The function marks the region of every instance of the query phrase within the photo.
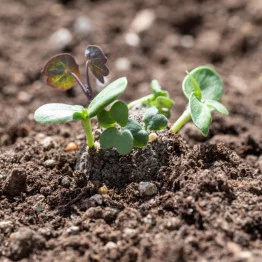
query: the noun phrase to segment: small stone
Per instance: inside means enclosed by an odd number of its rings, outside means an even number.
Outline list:
[[[69,227],[66,231],[69,235],[73,235],[77,234],[80,230],[81,229],[77,226],[73,226]]]
[[[44,162],[44,166],[49,167],[54,167],[56,165],[56,161],[53,159],[49,159]]]
[[[50,137],[46,137],[39,143],[41,143],[44,149],[48,150],[53,148],[57,145],[56,144],[52,138]]]
[[[131,67],[131,65],[129,59],[125,58],[127,57],[121,57],[123,58],[119,58],[115,61],[115,65],[117,69],[117,70],[124,71],[128,71]]]
[[[180,42],[182,47],[187,48],[192,48],[194,45],[194,37],[190,35],[185,35],[181,37],[181,41]]]
[[[21,193],[26,191],[26,181],[27,177],[26,172],[22,169],[13,169],[10,175],[7,177],[3,187],[3,192],[4,194],[12,197],[17,196],[19,196]]]
[[[197,45],[198,45],[200,50],[204,53],[211,54],[215,53],[219,49],[221,41],[221,35],[216,31],[212,30],[209,30],[202,32],[197,39]]]
[[[98,194],[104,195],[102,194],[108,194],[109,191],[108,188],[104,185],[98,189]]]
[[[61,51],[59,50],[63,50],[68,47],[69,47],[72,42],[73,38],[73,37],[71,33],[68,29],[65,28],[61,28],[58,30],[50,37],[49,41],[52,47],[56,50]]]
[[[125,36],[125,41],[127,45],[134,47],[138,46],[140,44],[140,40],[139,36],[135,33],[127,33]]]
[[[128,239],[133,237],[137,235],[137,230],[135,229],[129,228],[125,228],[123,232],[123,237]]]
[[[152,142],[156,140],[158,136],[157,135],[155,132],[153,132],[149,134],[149,142]]]
[[[22,104],[26,104],[30,103],[33,97],[31,94],[23,91],[22,91],[18,93],[18,97],[17,97],[20,103]]]
[[[97,153],[101,148],[101,146],[99,142],[97,141],[94,142],[94,147]]]
[[[155,13],[153,10],[147,9],[141,10],[143,11],[138,12],[131,24],[130,29],[131,32],[139,33],[145,31],[149,29],[153,23],[156,17]]]
[[[10,221],[1,221],[0,224],[0,232],[6,234],[8,234],[12,232],[13,228],[13,223]]]
[[[61,181],[61,185],[66,188],[69,188],[70,186],[70,179],[67,177],[63,177],[63,179]]]
[[[103,217],[103,211],[101,207],[90,207],[85,213],[85,214],[87,218],[98,219]]]
[[[104,247],[105,249],[109,249],[116,248],[117,247],[116,243],[115,243],[111,241],[107,242],[107,243]]]
[[[74,29],[77,35],[82,38],[89,36],[92,30],[92,23],[90,19],[88,17],[84,16],[81,16],[77,18],[74,24]]]
[[[65,151],[73,151],[77,150],[78,147],[76,143],[72,142],[71,142],[69,143],[68,143],[65,149]]]
[[[95,204],[100,205],[102,205],[103,201],[103,197],[99,194],[94,194],[96,195],[91,196],[89,200],[93,202],[95,202]]]
[[[150,182],[140,182],[139,185],[139,191],[141,196],[152,196],[156,194],[157,194],[157,189],[156,185]]]

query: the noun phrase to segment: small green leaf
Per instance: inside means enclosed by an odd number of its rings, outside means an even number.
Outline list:
[[[174,106],[174,101],[171,99],[167,97],[160,96],[156,98],[156,107],[159,109],[167,108],[168,109],[172,108],[173,104]]]
[[[205,104],[198,100],[198,99],[194,93],[192,93],[189,100],[189,104],[191,113],[192,119],[194,123],[202,132],[203,136],[207,136],[209,132],[209,128],[211,124],[212,120],[211,115],[211,111],[209,107]]]
[[[197,82],[191,74],[187,71],[186,72],[189,77],[189,78],[191,81],[193,85],[194,89],[194,93],[199,100],[201,100],[202,95],[201,90]]]
[[[73,73],[79,77],[80,75],[79,67],[74,58],[72,55],[65,53],[64,54],[60,54],[53,57],[47,62],[43,70],[42,71],[43,76],[46,78],[47,83],[51,86],[55,88],[58,88],[62,90],[67,90],[74,86],[77,82],[76,79],[70,74]]]
[[[145,123],[147,129],[152,130],[160,130],[166,127],[167,123],[168,123],[168,119],[163,115],[162,114],[158,114],[158,109],[155,107],[151,107],[146,110],[143,116],[143,119],[142,119]]]
[[[118,101],[114,103],[110,110],[110,112],[114,120],[122,127],[126,125],[128,121],[128,108],[127,104],[121,101]]]
[[[109,70],[106,65],[107,59],[103,52],[99,47],[94,45],[91,45],[87,47],[85,51],[85,55],[88,61],[88,65],[91,71],[96,78],[102,83],[104,83],[104,76],[106,76],[109,74]]]
[[[229,113],[225,106],[219,102],[214,100],[205,100],[205,104],[206,104],[212,107],[220,113],[224,115],[228,115]]]
[[[103,148],[108,149],[114,147],[115,147],[118,153],[122,155],[124,155],[128,154],[132,151],[133,147],[133,137],[130,131],[125,129],[122,133],[118,131],[115,127],[112,127],[105,130],[100,137],[100,143]]]
[[[105,128],[108,128],[114,126],[116,122],[112,115],[110,111],[107,111],[104,109],[97,114],[97,119],[99,123],[99,125]]]
[[[71,105],[56,103],[50,103],[52,104],[47,104],[40,107],[35,111],[34,118],[37,122],[42,123],[49,123],[66,122],[75,120],[79,120],[86,119],[87,115],[87,111],[82,106],[78,105]]]
[[[148,142],[149,138],[148,133],[143,128],[136,120],[129,118],[128,121],[127,125],[124,128],[123,126],[123,130],[128,130],[132,133],[134,140],[134,146],[140,148],[144,147]]]
[[[127,78],[123,77],[116,80],[103,89],[91,102],[88,107],[88,117],[91,118],[95,116],[102,110],[111,103],[125,91],[127,84]]]
[[[213,100],[220,101],[223,91],[223,83],[221,77],[217,74],[215,70],[209,67],[205,66],[200,66],[191,71],[190,74],[195,80],[199,86],[201,90],[203,100]],[[189,99],[192,93],[195,93],[195,88],[189,76],[186,76],[183,82],[183,91],[186,97]]]

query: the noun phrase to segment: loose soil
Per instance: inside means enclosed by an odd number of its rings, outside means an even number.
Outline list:
[[[185,0],[144,0],[123,1],[119,0],[98,1],[74,0],[61,1],[2,0],[0,12],[0,113],[0,255],[1,261],[230,261],[262,261],[262,112],[261,108],[262,64],[262,2],[258,0]],[[47,102],[57,102],[86,105],[86,99],[78,88],[66,93],[50,88],[41,80],[40,71],[47,59],[58,52],[69,52],[75,55],[83,71],[84,61],[83,50],[89,44],[99,44],[109,57],[108,65],[111,71],[108,81],[124,75],[128,77],[128,90],[121,98],[127,102],[150,93],[149,83],[153,79],[158,79],[163,88],[169,91],[171,96],[176,102],[172,115],[172,121],[181,114],[186,104],[181,88],[185,70],[190,70],[199,65],[212,64],[223,78],[225,85],[224,103],[230,111],[230,116],[223,118],[215,113],[209,137],[204,139],[198,130],[189,122],[177,136],[167,129],[158,133],[158,138],[144,149],[134,150],[129,156],[120,156],[113,150],[100,150],[97,154],[93,152],[85,153],[83,147],[85,139],[79,122],[56,125],[41,125],[34,122],[33,113],[36,108]],[[153,10],[156,17],[149,29],[139,33],[140,43],[136,46],[131,46],[126,43],[125,37],[136,14],[145,9]],[[68,28],[74,38],[63,48],[54,48],[50,42],[50,36],[60,28]],[[92,23],[92,31],[88,34],[79,34],[75,28],[75,22],[79,16],[87,16]],[[141,181],[156,186],[157,190],[150,195],[141,194]],[[130,61],[130,68],[127,72],[117,66],[116,60],[123,57]],[[71,141],[78,145],[77,151],[65,151],[66,147]],[[101,188],[104,184],[109,190],[105,194],[101,194]]]

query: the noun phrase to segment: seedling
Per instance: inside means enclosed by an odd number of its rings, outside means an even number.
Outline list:
[[[212,120],[211,113],[213,110],[217,110],[219,112],[224,115],[228,115],[228,110],[220,102],[223,92],[223,83],[221,77],[217,74],[215,70],[209,67],[205,66],[201,66],[196,68],[189,73],[187,71],[187,75],[184,80],[182,86],[184,94],[189,101],[189,103],[186,108],[186,109],[176,122],[175,122],[171,128],[175,133],[178,132],[183,125],[192,119],[193,123],[201,130],[203,136],[207,137]]]
[[[94,147],[94,139],[92,131],[91,119],[97,117],[98,123],[105,129],[100,138],[100,145],[105,148],[110,148],[114,147],[120,154],[129,154],[134,147],[142,147],[146,145],[148,141],[148,131],[153,130],[159,130],[164,128],[168,121],[165,116],[157,112],[161,111],[160,102],[144,112],[143,119],[144,124],[140,124],[135,120],[128,117],[128,107],[126,103],[116,100],[125,90],[127,85],[127,81],[125,77],[120,78],[110,84],[106,87],[93,99],[92,91],[89,78],[88,70],[90,69],[94,76],[102,83],[104,83],[104,76],[108,75],[109,71],[106,65],[107,58],[99,47],[91,45],[85,50],[86,62],[86,85],[80,79],[80,72],[79,67],[74,58],[69,54],[59,54],[50,59],[45,66],[42,72],[50,86],[64,90],[68,90],[78,83],[87,97],[89,104],[87,109],[80,105],[72,105],[57,103],[46,104],[37,109],[34,115],[35,120],[40,123],[54,123],[80,120],[86,135],[86,142],[89,148]],[[109,110],[104,109],[112,104]]]

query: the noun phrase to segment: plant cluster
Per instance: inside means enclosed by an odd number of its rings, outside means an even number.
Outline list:
[[[72,55],[65,53],[54,56],[47,62],[42,72],[43,75],[50,86],[64,90],[68,90],[78,83],[87,97],[89,104],[86,108],[80,105],[72,105],[57,103],[52,103],[44,105],[37,109],[34,115],[35,120],[40,123],[53,123],[80,120],[86,135],[86,142],[89,148],[94,147],[94,137],[93,137],[91,120],[96,117],[98,123],[103,129],[100,139],[100,143],[102,147],[107,149],[114,148],[121,154],[129,154],[134,147],[140,148],[146,146],[149,140],[149,132],[153,130],[160,130],[165,128],[168,123],[168,119],[170,115],[170,110],[173,106],[174,102],[169,96],[168,92],[163,90],[157,81],[153,80],[151,84],[152,90],[152,94],[146,96],[127,104],[116,99],[124,92],[127,86],[127,79],[123,77],[116,80],[103,89],[94,99],[89,76],[89,69],[100,83],[104,83],[104,77],[108,75],[109,71],[106,65],[107,59],[102,50],[98,46],[90,45],[85,50],[86,63],[85,69],[86,85],[80,79],[80,73],[79,66]],[[201,130],[203,135],[207,137],[211,121],[211,113],[214,109],[223,114],[228,114],[227,110],[220,102],[223,90],[223,84],[221,78],[214,70],[209,67],[199,67],[188,73],[183,83],[183,91],[186,97],[189,101],[185,111],[177,121],[172,125],[171,129],[175,132],[179,131],[182,126],[191,119],[197,127]],[[129,116],[129,110],[137,105],[142,105],[142,124]]]

